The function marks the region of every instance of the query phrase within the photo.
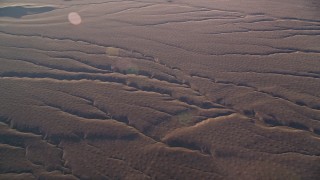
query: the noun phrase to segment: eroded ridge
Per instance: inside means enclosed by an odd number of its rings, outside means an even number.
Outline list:
[[[52,1],[42,2],[33,0],[27,4],[23,2],[4,2],[0,9],[0,92],[0,179],[217,179],[262,179],[315,179],[319,177],[320,147],[320,73],[319,69],[320,61],[319,37],[320,31],[319,4],[300,0],[286,1],[249,0],[245,3],[230,1],[188,0],[154,1],[147,0],[139,1],[126,0],[120,1]]]

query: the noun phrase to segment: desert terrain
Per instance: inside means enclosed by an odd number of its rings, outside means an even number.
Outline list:
[[[316,0],[45,0],[1,0],[0,5],[0,179],[109,179],[113,180],[176,179],[187,180],[208,179],[291,179],[320,179],[320,2]]]

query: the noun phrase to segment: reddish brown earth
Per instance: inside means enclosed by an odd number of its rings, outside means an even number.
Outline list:
[[[183,179],[320,179],[320,3],[316,0],[131,0],[41,0],[20,1],[16,0],[2,0],[0,6],[0,179]]]

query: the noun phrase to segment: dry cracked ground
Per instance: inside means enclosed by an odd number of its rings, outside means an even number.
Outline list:
[[[317,0],[48,0],[1,0],[0,5],[0,179],[164,179],[320,179],[320,4]]]

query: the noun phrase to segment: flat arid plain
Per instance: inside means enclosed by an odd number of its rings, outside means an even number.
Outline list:
[[[230,179],[258,180],[269,179],[298,179],[315,180],[320,178],[320,2],[316,0],[45,0],[0,0],[0,179],[121,179],[133,180],[154,179],[166,180],[173,179],[189,180]]]

